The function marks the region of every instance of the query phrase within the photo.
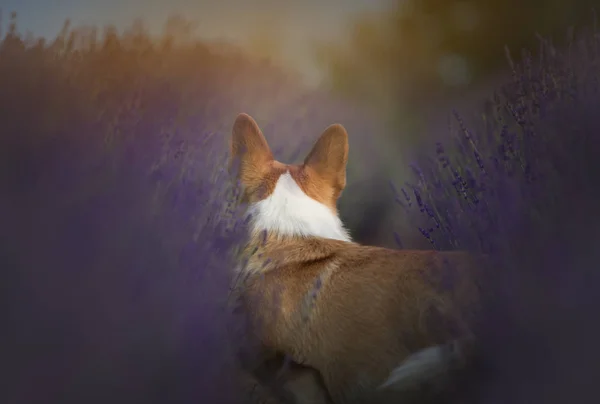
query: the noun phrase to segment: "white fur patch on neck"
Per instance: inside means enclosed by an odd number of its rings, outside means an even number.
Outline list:
[[[305,194],[292,177],[289,172],[285,172],[279,178],[273,193],[269,197],[250,206],[249,212],[252,216],[252,231],[257,232],[268,231],[284,236],[307,236],[320,237],[345,241],[350,241],[349,235],[338,216],[326,206]]]

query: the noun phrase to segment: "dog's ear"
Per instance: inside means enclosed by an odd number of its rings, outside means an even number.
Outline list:
[[[273,155],[267,142],[258,125],[252,117],[244,113],[240,113],[237,117],[233,126],[230,147],[230,155],[231,159],[239,159],[245,163],[257,164],[266,162],[273,159]]]
[[[333,124],[326,129],[319,138],[306,158],[303,165],[308,168],[331,186],[339,193],[345,188],[346,182],[346,168],[349,148],[347,132],[343,126],[339,124]]]

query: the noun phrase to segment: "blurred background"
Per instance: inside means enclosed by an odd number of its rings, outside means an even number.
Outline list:
[[[16,13],[22,41],[31,43],[40,37],[50,43],[58,36],[70,47],[85,47],[90,38],[101,38],[106,32],[152,42],[167,38],[173,43],[190,44],[199,41],[212,51],[220,52],[233,49],[243,52],[248,58],[275,68],[297,86],[357,105],[375,126],[369,133],[355,134],[367,138],[379,159],[360,162],[363,152],[351,159],[349,188],[371,186],[379,191],[388,187],[377,182],[383,172],[401,184],[407,180],[406,168],[416,148],[429,145],[447,130],[447,118],[452,110],[471,111],[509,75],[507,50],[515,61],[519,60],[523,49],[535,50],[543,37],[559,46],[566,44],[570,30],[594,23],[593,11],[598,0],[547,0],[524,3],[507,1],[361,0],[339,0],[292,2],[263,0],[247,1],[118,1],[58,1],[51,6],[37,1],[24,2],[3,0],[5,30],[12,11]],[[392,229],[403,224],[380,203],[387,199],[378,195],[369,211],[379,216],[377,230],[360,229],[375,238],[375,242],[393,246]],[[352,197],[344,199],[344,210],[352,210]],[[351,228],[358,224],[349,217]]]
[[[2,304],[5,317],[0,338],[7,375],[0,383],[1,403],[140,402],[241,402],[230,352],[223,342],[229,326],[224,320],[228,273],[240,235],[226,165],[228,138],[235,115],[244,111],[256,118],[280,161],[299,162],[328,124],[341,122],[350,132],[349,182],[340,203],[340,214],[356,241],[398,248],[461,248],[484,250],[507,269],[492,282],[499,298],[490,303],[487,333],[495,369],[506,378],[472,398],[477,402],[591,402],[595,329],[590,325],[597,275],[591,269],[597,230],[596,140],[600,49],[595,16],[600,0],[476,0],[187,1],[127,0],[0,1],[0,253]],[[529,377],[529,390],[516,387],[521,377]],[[506,351],[509,334],[514,350]]]

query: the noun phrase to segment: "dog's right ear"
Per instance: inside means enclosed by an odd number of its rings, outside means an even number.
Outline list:
[[[326,128],[313,147],[304,162],[304,166],[308,167],[331,186],[333,187],[337,198],[346,185],[346,168],[349,148],[348,143],[348,135],[344,127],[339,124],[334,124]]]
[[[258,171],[264,164],[273,160],[273,155],[265,138],[254,119],[245,113],[240,113],[235,120],[232,131],[232,135],[230,145],[230,165],[237,162],[243,170],[253,169]]]

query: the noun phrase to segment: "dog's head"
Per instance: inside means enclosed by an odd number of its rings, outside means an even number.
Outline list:
[[[301,165],[290,165],[275,160],[268,143],[257,124],[249,115],[241,113],[236,119],[233,127],[230,147],[231,164],[237,166],[236,174],[243,188],[244,199],[249,205],[249,210],[252,215],[253,231],[265,231],[284,236],[315,236],[349,241],[349,236],[343,227],[337,213],[337,202],[346,184],[346,167],[348,156],[348,136],[343,126],[335,124],[325,129]]]

